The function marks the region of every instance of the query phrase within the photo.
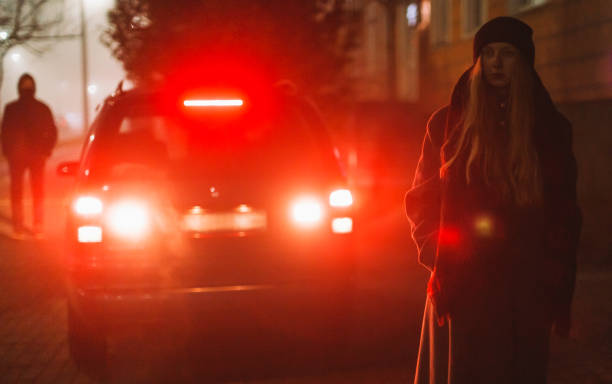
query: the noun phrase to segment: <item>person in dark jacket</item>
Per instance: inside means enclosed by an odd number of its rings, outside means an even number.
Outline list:
[[[32,76],[26,73],[21,76],[18,82],[19,99],[6,105],[2,119],[1,131],[2,147],[3,152],[9,163],[11,182],[11,200],[13,229],[17,239],[24,236],[23,190],[24,176],[29,169],[33,203],[33,231],[35,235],[42,235],[44,214],[44,172],[46,159],[50,156],[57,139],[57,132],[52,113],[49,107],[35,98],[36,85]]]
[[[431,271],[416,372],[415,383],[546,383],[550,333],[553,328],[561,336],[567,336],[570,329],[570,312],[576,273],[576,256],[581,223],[581,215],[576,196],[577,166],[572,150],[571,124],[557,110],[534,68],[535,49],[532,38],[532,29],[520,20],[508,17],[498,17],[484,24],[475,35],[473,47],[473,65],[461,76],[452,93],[450,104],[434,113],[429,121],[413,185],[406,195],[405,206],[419,254],[419,261]]]

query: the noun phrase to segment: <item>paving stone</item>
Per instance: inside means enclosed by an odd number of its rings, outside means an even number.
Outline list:
[[[44,365],[29,365],[23,372],[20,378],[20,380],[29,380],[34,381],[40,374],[43,370],[44,369]]]
[[[39,375],[36,379],[36,383],[58,383],[59,381],[57,380],[64,367],[68,362],[64,361],[55,361],[45,365],[43,369]]]
[[[18,381],[22,371],[16,368],[11,368],[11,369],[4,371],[2,375],[2,380],[5,382],[10,383],[14,383]]]

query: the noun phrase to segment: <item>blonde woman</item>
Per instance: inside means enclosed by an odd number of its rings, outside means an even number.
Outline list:
[[[567,337],[570,327],[570,309],[576,270],[576,251],[581,224],[581,214],[576,202],[576,165],[572,150],[571,125],[557,110],[534,69],[535,48],[532,39],[532,29],[519,19],[499,16],[483,25],[474,38],[474,64],[460,78],[453,91],[450,104],[434,113],[429,121],[412,189],[406,194],[406,209],[421,262],[432,272],[428,287],[415,383],[546,383],[546,378],[550,330],[554,328],[557,334]]]

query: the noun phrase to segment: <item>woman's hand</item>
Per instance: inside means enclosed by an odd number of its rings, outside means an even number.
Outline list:
[[[428,281],[427,293],[434,306],[435,312],[437,316],[437,322],[440,327],[444,326],[446,322],[450,319],[450,313],[447,293],[444,289],[444,282],[440,277],[435,268],[434,271],[431,275],[429,282]]]

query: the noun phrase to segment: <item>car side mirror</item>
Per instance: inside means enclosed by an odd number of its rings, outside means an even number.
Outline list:
[[[57,166],[56,171],[58,175],[63,176],[77,176],[80,165],[81,164],[77,161],[70,161],[66,162],[62,162]]]

